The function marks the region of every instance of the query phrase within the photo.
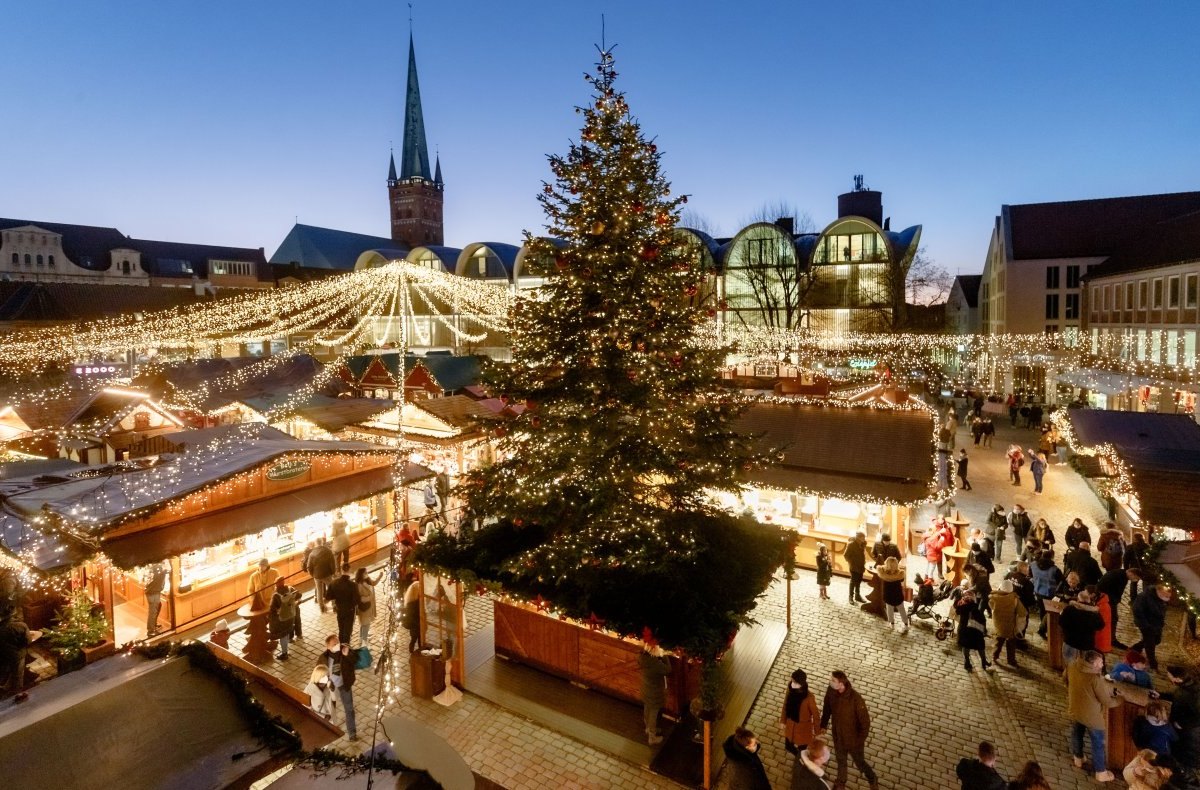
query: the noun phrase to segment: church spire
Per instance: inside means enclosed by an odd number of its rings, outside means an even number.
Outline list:
[[[440,162],[440,152],[436,157],[435,171],[434,176],[434,182],[439,186],[443,186],[443,180]]]
[[[394,186],[397,180],[397,173],[394,158],[394,151],[389,151],[389,158],[388,183],[389,186]]]
[[[431,181],[430,170],[415,56],[415,51],[412,35],[410,31],[410,41],[402,155],[400,179],[420,178]]]

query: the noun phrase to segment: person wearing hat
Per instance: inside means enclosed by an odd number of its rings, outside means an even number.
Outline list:
[[[872,548],[872,557],[876,566],[880,566],[890,557],[895,557],[898,561],[902,559],[900,550],[896,544],[892,543],[890,534],[882,531],[879,538]]]
[[[1117,664],[1110,673],[1110,677],[1114,680],[1133,684],[1144,688],[1153,689],[1153,680],[1147,668],[1147,658],[1139,651],[1130,649],[1125,654],[1122,662]]]
[[[992,663],[998,663],[1002,647],[1006,650],[1006,662],[1013,667],[1018,667],[1016,656],[1016,641],[1021,625],[1026,621],[1027,611],[1016,593],[1011,579],[1006,579],[1001,582],[999,590],[991,595],[992,621],[995,629],[996,643],[992,657]]]
[[[876,572],[882,583],[882,595],[885,606],[886,617],[890,628],[894,628],[895,614],[898,608],[903,626],[900,633],[906,633],[910,626],[909,615],[904,603],[904,587],[905,571],[899,567],[898,559],[890,555]]]
[[[226,619],[222,618],[216,622],[209,637],[209,642],[227,650],[230,636],[230,628]]]
[[[809,688],[806,673],[801,669],[797,669],[792,674],[785,696],[781,722],[784,728],[785,738],[785,749],[792,754],[798,754],[807,748],[818,735],[820,716],[815,700],[815,696]]]

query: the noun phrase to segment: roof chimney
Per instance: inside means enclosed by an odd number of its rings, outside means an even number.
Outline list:
[[[794,236],[795,234],[794,228],[795,222],[794,217],[779,217],[774,224],[790,236]]]

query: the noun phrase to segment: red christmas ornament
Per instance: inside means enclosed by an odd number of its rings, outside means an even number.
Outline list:
[[[483,597],[487,595],[487,589],[481,584],[477,584],[475,588],[475,594],[479,597]]]
[[[710,318],[715,317],[717,311],[713,308],[710,307],[706,309],[706,316]]]
[[[578,194],[578,190],[576,187],[572,186],[570,189],[570,193],[573,194]]]
[[[670,361],[673,366],[678,368],[682,366],[683,360],[680,355],[676,355],[671,357]]]
[[[635,381],[638,376],[638,372],[635,368],[627,369],[627,376],[630,381]]]
[[[664,212],[660,214],[656,217],[656,223],[660,226],[668,226],[671,221],[670,215]]]
[[[651,153],[653,153],[657,152],[657,148],[656,144],[652,143],[648,145],[648,147]]]
[[[688,297],[695,296],[698,291],[698,287],[694,284],[689,284],[685,289],[685,293]]]
[[[551,194],[553,193],[553,189],[551,185],[547,184],[545,184],[543,190],[545,194]]]
[[[651,246],[647,246],[642,249],[641,254],[642,259],[649,261],[657,259],[659,253],[657,247]]]
[[[497,438],[501,438],[505,436],[507,432],[506,426],[497,426],[494,430],[494,434]]]
[[[513,521],[514,526],[518,527],[522,527],[524,524],[524,520],[521,518],[515,518]],[[531,565],[532,567],[532,562]]]
[[[538,406],[538,402],[533,399],[526,399],[526,409],[529,411],[534,411]]]
[[[566,269],[568,265],[568,261],[565,255],[557,254],[554,259],[556,267],[560,270]]]
[[[536,416],[532,416],[530,420],[531,427],[535,428],[539,428],[541,424],[540,418]]]
[[[684,204],[688,203],[688,196],[683,194],[680,198],[680,202]]]

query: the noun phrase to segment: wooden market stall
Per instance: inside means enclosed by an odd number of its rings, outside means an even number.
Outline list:
[[[761,521],[786,526],[798,533],[797,562],[802,567],[815,569],[818,544],[823,543],[832,551],[835,573],[849,574],[841,553],[857,531],[865,532],[869,546],[885,531],[902,550],[916,546],[910,540],[912,508],[937,494],[933,413],[920,405],[895,406],[830,400],[818,401],[778,398],[754,404],[739,420],[738,431],[758,436],[758,449],[776,455],[777,463],[747,473],[741,495],[720,494],[723,504],[734,511],[750,513]]]

